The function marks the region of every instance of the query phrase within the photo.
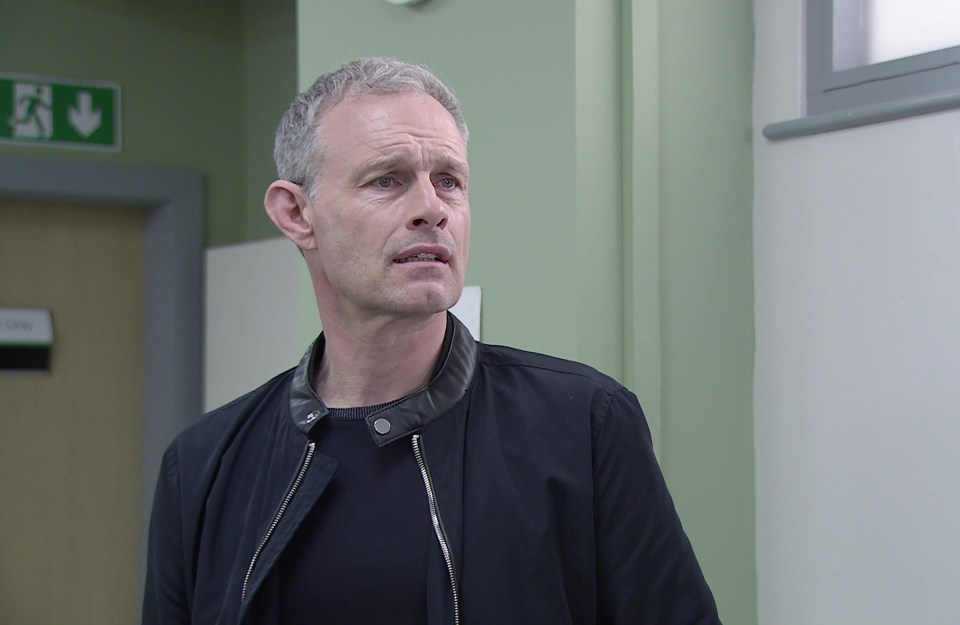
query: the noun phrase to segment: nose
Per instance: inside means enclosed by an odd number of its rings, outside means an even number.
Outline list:
[[[425,180],[418,180],[415,186],[416,190],[411,194],[412,212],[408,225],[409,229],[430,228],[445,228],[447,221],[446,205],[439,196],[433,183],[429,178]]]

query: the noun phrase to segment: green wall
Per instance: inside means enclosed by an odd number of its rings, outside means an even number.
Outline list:
[[[270,139],[275,124],[295,89],[294,0],[245,0],[233,4],[171,0],[163,2],[139,2],[116,0],[0,0],[0,71],[78,79],[93,79],[119,83],[122,91],[122,152],[114,153],[0,144],[0,153],[13,156],[117,162],[196,169],[204,173],[206,186],[206,243],[210,245],[274,236],[262,217],[262,192],[272,174]]]
[[[298,1],[299,88],[346,60],[359,55],[389,55],[427,64],[448,81],[460,96],[471,130],[470,146],[473,235],[468,283],[483,286],[483,338],[487,340],[586,361],[637,389],[654,431],[666,477],[727,623],[755,624],[752,395],[753,343],[751,217],[752,195],[751,111],[752,33],[751,2],[743,0],[723,4],[697,0],[484,0],[431,0],[415,7],[396,7],[385,2],[337,3]]]
[[[752,133],[752,3],[748,0],[715,3],[704,0],[662,0],[659,8],[660,48],[660,261],[661,265],[662,433],[661,461],[685,525],[693,538],[727,623],[756,623],[753,420]]]
[[[242,55],[244,78],[241,96],[244,107],[244,130],[245,146],[243,167],[245,191],[243,209],[245,229],[245,236],[237,240],[251,240],[276,237],[279,233],[263,209],[263,196],[267,187],[277,176],[273,159],[273,143],[275,131],[281,117],[298,91],[296,68],[297,49],[296,40],[296,0],[242,0]],[[225,227],[231,220],[230,206],[210,215],[215,228]]]

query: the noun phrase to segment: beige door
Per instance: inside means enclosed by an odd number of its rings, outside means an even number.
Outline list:
[[[0,625],[128,625],[139,622],[140,565],[139,561],[142,332],[144,210],[123,207],[34,203],[0,198],[0,306],[49,308],[53,314],[54,336],[50,372],[37,374],[0,373]]]

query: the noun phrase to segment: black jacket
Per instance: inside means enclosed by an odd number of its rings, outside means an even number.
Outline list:
[[[636,398],[620,384],[586,366],[541,355],[479,343],[450,315],[443,355],[430,386],[367,420],[374,445],[408,445],[420,464],[429,500],[435,503],[435,533],[427,583],[429,625],[718,624],[714,601],[676,514],[653,453],[648,428]],[[148,625],[272,625],[277,622],[278,586],[274,565],[300,523],[320,498],[337,465],[334,460],[315,453],[309,432],[327,411],[310,387],[311,349],[297,367],[214,412],[176,438],[164,454],[151,523],[143,624]]]

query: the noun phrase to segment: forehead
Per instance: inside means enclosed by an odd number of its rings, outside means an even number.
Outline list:
[[[436,100],[427,94],[412,93],[391,95],[366,95],[358,97],[347,97],[332,108],[321,119],[318,129],[325,150],[332,153],[355,150],[371,150],[381,153],[385,150],[409,148],[413,145],[428,146],[460,155],[465,159],[465,146],[453,116]]]

